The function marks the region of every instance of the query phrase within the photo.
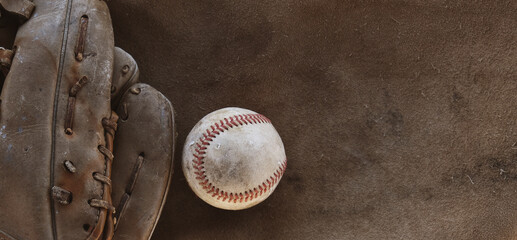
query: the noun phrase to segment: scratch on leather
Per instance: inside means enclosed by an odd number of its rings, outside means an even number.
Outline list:
[[[269,191],[280,179],[284,173],[287,166],[287,160],[286,158],[276,171],[269,178],[264,180],[261,184],[252,189],[242,192],[226,192],[218,188],[212,184],[206,175],[204,169],[204,160],[207,148],[210,144],[218,135],[235,127],[254,124],[271,124],[271,121],[266,117],[260,114],[244,114],[242,115],[236,115],[219,121],[210,126],[196,144],[195,153],[193,154],[194,172],[199,183],[207,193],[218,200],[226,201],[235,203],[240,202],[246,202],[258,197]]]
[[[15,238],[9,235],[1,230],[0,231],[0,240],[16,240]]]

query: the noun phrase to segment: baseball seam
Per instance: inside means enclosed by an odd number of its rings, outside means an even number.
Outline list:
[[[192,160],[193,164],[194,172],[199,183],[207,193],[218,200],[226,201],[236,203],[248,202],[262,195],[272,189],[281,178],[285,171],[287,166],[287,160],[286,158],[276,171],[268,178],[260,184],[252,189],[242,192],[226,192],[218,188],[213,184],[210,181],[205,173],[204,162],[207,153],[206,151],[211,142],[220,134],[232,128],[245,125],[258,124],[271,124],[271,121],[266,117],[260,114],[242,114],[225,118],[211,125],[195,144],[196,146],[193,155],[194,159]]]

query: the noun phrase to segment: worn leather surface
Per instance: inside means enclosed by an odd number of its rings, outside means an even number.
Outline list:
[[[176,106],[180,147],[194,124],[209,112],[227,106],[244,107],[262,113],[272,120],[285,145],[289,166],[275,193],[263,203],[247,210],[235,212],[215,209],[197,198],[189,188],[181,172],[176,171],[169,197],[153,239],[513,239],[517,231],[516,152],[513,146],[517,139],[515,48],[515,1],[405,1],[280,0],[266,1],[191,1],[185,0],[167,1],[111,0],[110,5],[117,44],[133,54],[147,83],[162,91]],[[178,150],[174,166],[180,168]]]
[[[14,43],[16,50],[11,69],[6,78],[1,97],[0,133],[0,189],[0,230],[17,239],[86,239],[100,233],[104,227],[105,211],[90,206],[88,201],[92,199],[103,199],[107,189],[91,175],[95,172],[106,174],[106,159],[99,151],[98,147],[105,145],[102,119],[111,117],[110,96],[111,76],[113,69],[113,35],[109,13],[105,2],[93,1],[34,1],[37,7],[30,20],[19,28]],[[71,89],[82,76],[88,77],[87,83],[77,94],[73,121],[73,135],[65,135],[65,117]],[[76,61],[74,50],[79,34],[79,21],[83,15],[87,15],[90,21],[85,38],[85,58],[80,62]],[[52,198],[51,191],[54,185],[72,193],[67,201],[71,204],[60,204]],[[63,163],[67,160],[71,161],[76,169],[75,173],[68,171]]]
[[[55,144],[54,174],[56,174],[54,185],[60,186],[74,193],[74,200],[71,205],[65,206],[55,205],[57,234],[59,238],[68,239],[82,239],[94,232],[103,229],[103,210],[91,207],[87,201],[91,199],[103,199],[107,189],[102,187],[101,183],[92,177],[93,173],[107,174],[106,160],[97,147],[106,145],[104,138],[104,131],[101,120],[111,116],[110,95],[114,56],[113,34],[111,26],[109,12],[105,3],[101,1],[90,0],[92,1],[72,1],[69,35],[69,39],[64,61],[63,82],[61,83],[56,115]],[[73,136],[66,136],[64,129],[65,111],[70,89],[82,76],[88,76],[88,81],[78,93],[75,111]],[[76,62],[74,51],[79,33],[80,20],[83,15],[88,16],[89,20],[85,43],[84,58],[81,62]],[[78,171],[71,176],[63,167],[63,160],[73,161]],[[86,213],[93,215],[85,217],[77,213]]]
[[[34,10],[35,6],[35,5],[32,1],[28,0],[0,0],[0,8],[1,8],[7,12],[14,14],[21,20],[25,21],[26,20],[31,16]]]
[[[110,177],[111,165],[104,165],[108,160],[101,153],[99,146],[105,146],[110,150],[111,143],[105,143],[102,119],[110,116],[110,109],[115,109],[120,105],[119,112],[123,114],[115,142],[116,150],[111,183],[113,187],[114,207],[120,207],[121,194],[127,193],[138,154],[146,157],[130,192],[129,199],[121,215],[117,215],[118,224],[114,239],[149,239],[159,218],[172,176],[172,160],[174,148],[174,119],[172,105],[160,92],[145,84],[138,84],[139,72],[136,62],[127,52],[113,46],[113,37],[110,18],[105,3],[98,1],[62,1],[53,3],[35,2],[38,9],[26,25],[16,17],[3,11],[0,20],[0,46],[16,51],[12,70],[8,76],[1,96],[5,107],[0,116],[3,123],[0,134],[3,140],[0,144],[5,152],[0,165],[2,176],[0,186],[6,189],[14,185],[13,196],[3,196],[0,209],[0,239],[96,239],[103,234],[104,240],[109,234],[102,233],[107,212],[90,206],[92,199],[110,199],[109,188],[101,185],[95,175],[100,174]],[[64,132],[68,107],[72,94],[75,98],[74,114],[70,136]],[[69,198],[52,201],[50,193],[54,185],[59,187],[61,195]],[[88,77],[76,93],[70,88],[84,77]],[[30,185],[35,181],[42,181],[26,189],[21,185]],[[25,146],[23,154],[16,152],[21,145]],[[15,40],[14,36],[20,24],[20,30]],[[41,159],[47,153],[50,158]],[[11,59],[2,59],[6,64]],[[134,90],[128,91],[131,86],[139,91]],[[34,168],[38,169],[33,173],[29,171]],[[38,151],[31,151],[34,145]],[[43,112],[47,115],[38,116]],[[29,170],[26,174],[19,173]]]
[[[136,61],[130,54],[119,48],[116,46],[114,51],[115,57],[113,79],[111,89],[111,95],[112,109],[116,110],[121,102],[122,97],[128,89],[139,81],[139,73],[138,65]]]
[[[150,239],[161,213],[172,177],[175,135],[174,111],[170,102],[160,92],[148,85],[140,83],[132,86],[124,95],[117,112],[122,117],[119,122],[115,147],[115,159],[112,179],[113,183],[113,199],[119,215],[117,228],[113,239],[138,240]],[[122,199],[127,199],[125,207],[121,207]],[[140,167],[136,167],[141,156],[141,162]]]

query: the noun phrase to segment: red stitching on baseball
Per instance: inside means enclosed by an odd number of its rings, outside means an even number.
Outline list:
[[[209,127],[196,144],[195,153],[193,153],[193,160],[196,177],[203,189],[205,189],[208,194],[219,200],[231,202],[235,203],[240,202],[247,202],[259,197],[268,191],[278,182],[285,172],[287,165],[287,159],[284,160],[276,171],[267,179],[256,187],[240,193],[231,193],[225,192],[214,186],[209,180],[204,171],[204,161],[202,161],[207,153],[205,151],[210,144],[219,134],[229,130],[231,128],[250,124],[271,123],[271,120],[260,114],[245,114],[243,115],[235,115],[215,123]]]

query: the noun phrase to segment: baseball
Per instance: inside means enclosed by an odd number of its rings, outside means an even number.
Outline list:
[[[189,185],[196,195],[209,204],[218,208],[230,210],[239,210],[251,207],[263,201],[271,195],[277,186],[287,166],[287,161],[283,144],[279,135],[269,119],[262,115],[246,109],[232,107],[218,110],[211,113],[202,118],[194,127],[189,134],[185,142],[182,163],[183,171]]]

